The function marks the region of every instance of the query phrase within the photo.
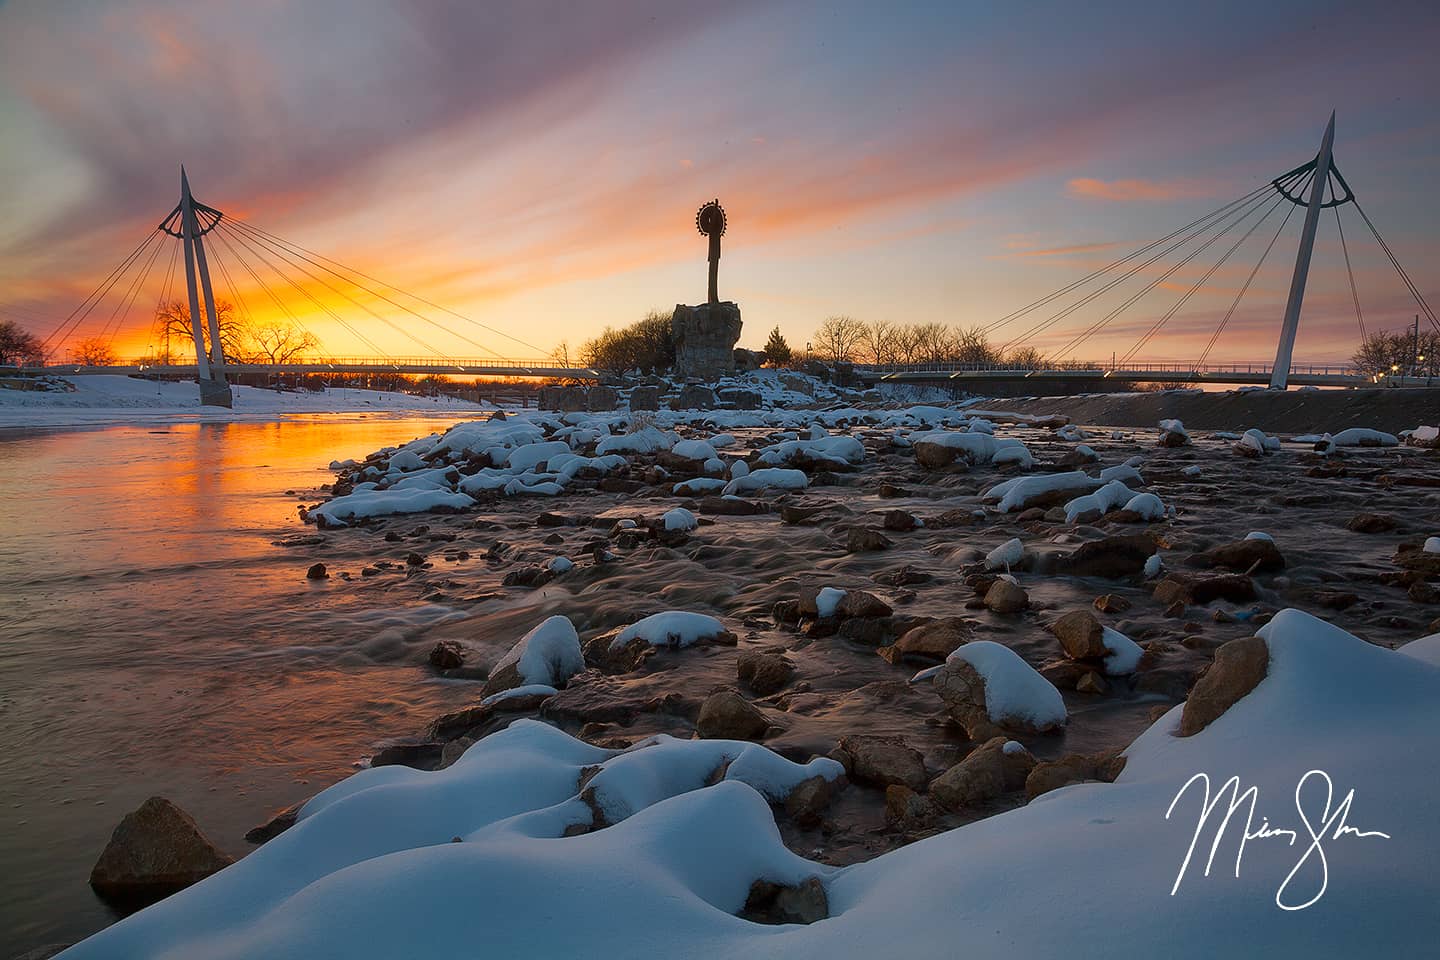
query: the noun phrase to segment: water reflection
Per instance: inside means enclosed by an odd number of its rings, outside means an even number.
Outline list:
[[[166,795],[193,813],[219,846],[244,853],[243,833],[267,812],[301,799],[342,776],[377,737],[410,733],[469,694],[465,687],[435,681],[419,667],[423,631],[456,613],[440,605],[405,610],[378,581],[339,588],[303,579],[314,552],[279,548],[272,541],[303,532],[295,508],[331,478],[327,463],[432,432],[435,421],[313,418],[257,423],[207,423],[0,434],[0,487],[5,490],[0,536],[0,856],[8,882],[0,919],[10,949],[85,936],[112,919],[86,886],[89,869],[119,817],[154,793]],[[327,545],[326,562],[350,559]]]

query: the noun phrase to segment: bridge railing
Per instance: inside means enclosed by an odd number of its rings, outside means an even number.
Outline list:
[[[856,364],[854,368],[858,372],[882,374],[916,372],[957,373],[989,373],[1030,374],[1071,372],[1095,374],[1112,373],[1139,374],[1241,374],[1269,375],[1274,364],[1242,363],[1197,365],[1183,362],[1165,362],[1117,365],[1083,362],[1063,362],[1034,367],[1009,364],[985,364],[950,362],[932,362],[907,364]],[[1292,375],[1362,376],[1363,372],[1350,365],[1293,365],[1289,368]]]

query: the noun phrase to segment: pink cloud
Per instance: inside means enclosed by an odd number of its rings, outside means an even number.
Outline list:
[[[1159,201],[1209,196],[1214,192],[1209,188],[1191,181],[1171,181],[1167,182],[1138,179],[1121,179],[1108,181],[1091,178],[1073,178],[1066,183],[1068,196],[1120,201]]]

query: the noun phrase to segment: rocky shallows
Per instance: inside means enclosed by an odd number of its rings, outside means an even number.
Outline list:
[[[1437,809],[1413,756],[1435,746],[1440,565],[1434,559],[1437,450],[1278,437],[1259,456],[1237,455],[1234,440],[1175,424],[1103,433],[972,406],[811,401],[748,409],[532,413],[471,422],[337,467],[332,499],[307,509],[318,539],[286,549],[299,577],[324,562],[316,588],[451,610],[415,648],[412,667],[473,688],[473,700],[404,742],[368,744],[369,766],[314,796],[250,856],[78,947],[77,957],[194,952],[222,956],[463,955],[478,934],[500,955],[576,953],[783,956],[994,956],[1043,955],[1058,942],[1077,956],[1114,956],[1116,944],[1075,930],[1110,929],[1184,957],[1230,951],[1416,953],[1435,936],[1426,894]],[[1283,817],[1301,777],[1323,768],[1357,790],[1351,823],[1410,841],[1346,837],[1322,905],[1298,926],[1274,899],[1295,857],[1283,843],[1247,847],[1243,873],[1190,871],[1170,901],[1200,800],[1181,798],[1188,826],[1163,814],[1195,772],[1238,776]],[[427,917],[419,931],[390,921],[396,914]]]

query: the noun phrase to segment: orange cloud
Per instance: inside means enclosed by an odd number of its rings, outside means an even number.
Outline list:
[[[1207,188],[1190,181],[1174,181],[1166,182],[1137,179],[1123,179],[1108,181],[1091,178],[1073,178],[1066,183],[1068,196],[1119,201],[1160,201],[1212,195],[1211,191]]]

